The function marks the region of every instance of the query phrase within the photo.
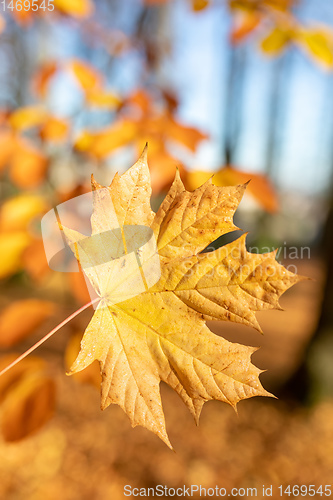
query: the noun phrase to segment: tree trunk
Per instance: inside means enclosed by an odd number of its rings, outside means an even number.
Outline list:
[[[333,365],[332,361],[333,347],[333,197],[329,213],[326,223],[322,243],[322,253],[325,263],[326,275],[326,279],[321,309],[317,326],[311,341],[307,347],[302,363],[296,372],[288,382],[281,390],[283,397],[289,397],[301,403],[310,404],[322,399],[333,396]]]

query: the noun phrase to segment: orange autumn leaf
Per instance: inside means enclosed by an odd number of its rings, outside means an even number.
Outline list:
[[[195,128],[191,127],[181,124],[175,120],[172,116],[167,116],[165,120],[165,134],[171,139],[181,144],[186,147],[193,152],[195,152],[198,145],[202,140],[207,139],[208,135],[204,134]],[[164,123],[161,129],[162,131],[164,127]]]
[[[87,152],[93,156],[100,159],[104,158],[117,149],[134,141],[137,135],[138,127],[137,123],[127,120],[122,120],[99,132],[93,133],[83,132],[76,142],[75,146],[78,151]]]
[[[213,179],[213,183],[218,186],[226,186],[231,185],[244,184],[250,180],[247,190],[266,211],[274,213],[278,210],[279,205],[276,193],[267,176],[260,174],[244,172],[230,166],[224,167],[214,174]],[[197,188],[198,186],[212,177],[213,173],[208,171],[192,171],[186,173],[185,179],[185,183],[188,188],[192,190]]]
[[[147,141],[151,147],[151,153],[160,153],[166,151],[168,157],[170,156],[166,149],[167,140],[176,142],[194,152],[201,141],[208,137],[207,135],[194,128],[181,124],[175,120],[171,113],[167,112],[156,115],[145,111],[142,117],[136,117],[132,119],[128,117],[119,119],[112,125],[99,132],[92,132],[84,131],[77,139],[75,146],[78,151],[88,153],[96,158],[103,159],[120,147],[134,144],[140,150]],[[139,106],[143,105],[146,110],[146,101],[139,99]]]
[[[295,0],[254,0],[256,1],[250,0],[228,0],[229,6],[231,10],[239,10],[247,12],[250,11],[259,10],[257,11],[263,10],[267,7],[283,12],[288,12],[292,8],[295,3]]]
[[[45,360],[39,357],[35,356],[29,356],[16,365],[10,370],[4,373],[0,378],[0,403],[1,405],[7,395],[16,384],[22,380],[22,378],[28,374],[35,373],[39,373],[43,372],[46,368]],[[5,354],[0,357],[0,370],[2,370],[12,363],[16,359],[18,355],[14,353]]]
[[[40,66],[36,73],[34,74],[32,82],[32,87],[34,91],[38,97],[45,98],[46,95],[49,88],[50,82],[56,73],[58,69],[58,65],[55,61],[47,62]]]
[[[55,305],[51,302],[37,299],[27,299],[13,302],[8,306],[3,309],[0,313],[0,349],[8,348],[23,340],[30,335],[35,333],[36,329],[44,323],[46,319],[50,318],[54,313],[56,309]]]
[[[151,98],[147,91],[143,90],[144,89],[139,89],[128,97],[125,102],[125,104],[128,104],[134,106],[134,107],[139,109],[139,111],[143,114],[148,114],[150,111],[152,105],[151,100]]]
[[[111,92],[105,91],[102,89],[93,89],[87,91],[87,102],[92,105],[96,107],[101,108],[113,109],[118,107],[121,103],[121,99],[115,94]]]
[[[31,279],[37,282],[41,281],[44,277],[50,273],[50,269],[46,257],[44,247],[42,239],[36,239],[31,241],[27,247],[24,250],[21,256],[22,267],[27,273]]]
[[[31,356],[12,367],[12,369],[3,374],[0,379],[0,421],[2,436],[6,442],[12,442],[20,440],[30,435],[44,425],[50,418],[54,412],[55,404],[55,386],[54,381],[50,378],[45,361],[40,358],[35,356]],[[17,356],[14,353],[0,357],[0,368],[1,370],[7,366],[15,360]]]
[[[193,127],[182,124],[175,118],[171,109],[176,110],[174,98],[170,107],[169,101],[166,97],[167,107],[161,111],[147,91],[140,89],[124,100],[120,108],[121,115],[112,125],[96,132],[83,131],[76,140],[75,147],[77,151],[87,154],[99,160],[103,160],[120,147],[129,146],[134,146],[138,155],[145,143],[149,143],[152,169],[153,188],[155,194],[169,186],[172,180],[178,160],[169,153],[168,149],[173,141],[195,153],[200,142],[208,137],[207,135]],[[159,160],[160,166],[156,165]]]
[[[0,133],[0,173],[9,164],[17,144],[15,135],[11,131],[7,130],[2,130]]]
[[[49,116],[43,124],[40,129],[40,135],[43,140],[48,141],[58,142],[62,142],[67,139],[68,134],[69,130],[69,123],[66,121],[55,117]]]
[[[120,98],[113,92],[104,89],[104,79],[101,73],[85,61],[78,60],[74,60],[70,62],[68,66],[72,73],[84,92],[86,98],[86,102],[91,105],[96,107],[113,109],[117,107],[121,104]]]
[[[181,176],[184,174],[184,169],[178,160],[170,155],[165,151],[160,151],[156,153],[149,154],[149,167],[151,179],[151,184],[153,195],[156,195],[160,193],[169,189],[172,183],[175,176],[176,170],[177,167]]]
[[[12,14],[15,20],[20,26],[24,27],[28,27],[32,23],[33,19],[36,15],[37,14],[38,16],[38,11],[35,12],[30,9],[32,8],[26,9],[22,7],[20,10],[20,6],[22,6],[23,2],[15,2],[14,0],[13,4],[14,10],[13,8]],[[30,1],[29,3],[29,8],[30,6]]]
[[[87,63],[80,60],[73,60],[68,65],[70,70],[71,70],[77,81],[85,92],[101,87],[103,82],[103,78],[101,74],[92,66]]]
[[[195,11],[199,11],[203,10],[208,7],[209,3],[209,0],[192,0],[192,9]]]
[[[10,178],[15,185],[21,188],[32,188],[38,186],[44,181],[48,166],[48,158],[45,156],[32,146],[26,141],[21,140],[12,159],[10,169]]]
[[[49,376],[39,373],[33,374],[29,373],[18,382],[7,395],[2,405],[1,412],[1,429],[4,440],[8,442],[16,442],[34,433],[42,427],[53,415],[55,406],[55,383]]]
[[[86,281],[83,274],[81,270],[78,272],[70,272],[66,273],[66,277],[68,281],[69,287],[73,295],[79,303],[84,304],[90,302],[91,298],[88,290]]]
[[[56,117],[48,113],[43,107],[37,106],[29,106],[25,107],[19,108],[11,113],[8,122],[12,129],[12,133],[7,131],[3,132],[3,140],[0,135],[0,142],[6,140],[6,133],[8,137],[11,133],[13,138],[7,137],[10,139],[9,143],[14,150],[18,144],[18,148],[27,147],[28,141],[24,142],[23,136],[20,136],[16,133],[22,132],[30,128],[37,128],[42,139],[56,142],[60,142],[66,139],[68,133],[69,125],[67,121]],[[1,164],[1,157],[0,159],[0,166]]]
[[[230,35],[231,43],[236,44],[240,42],[255,30],[261,22],[262,18],[261,14],[255,11],[250,11],[246,12],[242,12],[239,16],[236,17],[234,26]]]

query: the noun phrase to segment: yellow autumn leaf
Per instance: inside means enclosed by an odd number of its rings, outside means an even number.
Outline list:
[[[31,238],[26,231],[18,231],[11,233],[0,233],[0,253],[1,257],[0,262],[0,279],[6,278],[21,269],[22,263],[22,255],[24,251],[28,246],[31,240]]]
[[[95,89],[87,91],[87,101],[89,104],[99,108],[113,109],[117,107],[121,104],[121,99],[115,94],[111,92],[106,91],[102,89]]]
[[[9,122],[13,129],[20,131],[43,124],[47,116],[46,110],[39,106],[28,106],[26,107],[19,108],[12,113],[9,119]]]
[[[87,63],[80,60],[74,60],[69,63],[69,68],[82,88],[85,92],[90,91],[96,88],[100,88],[103,82],[103,78],[101,74],[92,66]]]
[[[48,275],[51,271],[46,258],[45,251],[42,239],[35,238],[24,251],[21,258],[22,262],[22,268],[26,271],[30,278],[36,282],[40,282],[44,277]]]
[[[41,196],[25,193],[8,199],[3,203],[0,209],[0,232],[12,232],[26,229],[33,218],[44,213],[47,209],[47,205],[45,201]]]
[[[286,12],[292,7],[295,0],[228,0],[229,6],[231,10],[251,11],[255,10],[259,11],[267,7],[281,11]]]
[[[110,154],[116,149],[134,141],[135,138],[138,132],[138,124],[128,120],[122,120],[99,132],[91,133],[86,131],[81,134],[76,141],[75,146],[78,151],[86,152],[99,159],[104,158]]]
[[[324,67],[330,69],[333,67],[333,32],[326,29],[321,29],[305,29],[299,30],[296,40],[305,51],[318,63]]]
[[[269,396],[259,381],[260,370],[250,363],[255,348],[232,343],[212,333],[206,325],[206,320],[229,320],[261,329],[255,317],[256,311],[279,307],[278,299],[282,293],[301,278],[288,271],[275,260],[275,252],[263,255],[246,252],[245,237],[214,251],[201,253],[209,244],[220,236],[236,229],[233,218],[246,186],[216,187],[210,180],[193,192],[186,192],[178,174],[157,213],[152,212],[150,205],[151,187],[145,150],[137,163],[121,176],[116,175],[109,188],[103,188],[93,180],[94,211],[91,219],[92,236],[88,237],[68,228],[62,227],[68,242],[100,298],[100,302],[83,336],[80,352],[69,373],[76,373],[87,367],[96,359],[100,362],[102,377],[102,409],[113,403],[118,404],[127,413],[133,426],[141,425],[152,431],[171,447],[166,431],[159,389],[160,380],[166,382],[179,394],[197,422],[204,402],[215,398],[235,407],[238,401],[257,395]]]
[[[84,18],[88,17],[92,14],[94,9],[94,3],[90,0],[54,0],[54,5],[56,9],[62,12],[67,15],[79,18]]]
[[[281,53],[285,48],[292,38],[290,32],[286,29],[277,26],[262,40],[260,45],[263,52],[268,55],[275,56]]]

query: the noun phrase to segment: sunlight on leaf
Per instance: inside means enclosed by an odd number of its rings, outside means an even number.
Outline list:
[[[146,148],[137,163],[121,176],[116,175],[106,191],[93,178],[94,209],[92,217],[92,238],[87,238],[76,231],[62,226],[67,241],[101,300],[84,334],[78,356],[69,373],[78,373],[97,359],[100,363],[102,376],[102,409],[113,403],[122,407],[129,417],[133,426],[141,425],[152,431],[171,447],[166,431],[159,389],[161,379],[169,385],[179,394],[198,423],[203,403],[214,398],[234,406],[241,400],[258,395],[269,396],[259,381],[260,370],[251,363],[251,355],[256,349],[229,342],[211,332],[205,324],[206,320],[231,321],[254,327],[261,332],[255,313],[267,309],[280,309],[278,299],[288,288],[303,278],[288,271],[276,261],[274,252],[266,254],[251,254],[246,251],[245,235],[228,245],[208,253],[201,253],[209,244],[220,236],[236,229],[232,218],[247,186],[217,187],[208,181],[193,192],[185,190],[178,173],[165,199],[155,215],[150,208],[151,191]],[[127,227],[146,226],[154,232],[161,269],[161,278],[144,292],[131,294],[132,287],[128,285],[129,277],[136,274],[137,264],[118,258],[119,238],[103,240],[102,236],[115,229],[114,214],[124,236]],[[150,256],[140,261],[141,273],[152,262]],[[121,289],[127,289],[128,298],[115,300]],[[100,257],[105,254],[114,259],[100,263]],[[116,279],[110,277],[115,265],[118,270]],[[126,249],[130,242],[125,239],[125,255],[131,258]]]

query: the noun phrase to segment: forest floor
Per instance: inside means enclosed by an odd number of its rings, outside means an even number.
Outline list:
[[[119,500],[125,498],[124,487],[152,488],[159,485],[175,488],[199,484],[204,488],[225,488],[228,496],[232,488],[256,488],[256,498],[263,498],[262,489],[272,486],[272,498],[280,498],[279,485],[313,485],[317,486],[333,484],[333,401],[323,401],[312,408],[303,408],[286,401],[267,398],[256,398],[239,403],[238,415],[228,406],[217,401],[205,403],[199,427],[195,426],[191,416],[177,395],[164,384],[160,384],[168,432],[176,452],[171,451],[155,436],[142,428],[131,429],[128,419],[119,407],[112,406],[102,413],[99,408],[99,395],[96,388],[65,376],[65,370],[59,354],[50,349],[45,353],[53,366],[58,388],[57,410],[53,419],[35,435],[17,443],[8,444],[0,441],[0,500]],[[268,371],[260,376],[265,388],[271,391],[286,381],[301,362],[304,350],[314,330],[320,308],[323,271],[319,262],[298,262],[298,272],[314,279],[302,282],[287,292],[280,302],[286,311],[270,311],[259,313],[258,318],[265,335],[245,327],[223,323],[211,323],[209,328],[231,341],[263,347],[252,356],[255,364]],[[219,498],[214,494],[209,498]]]

